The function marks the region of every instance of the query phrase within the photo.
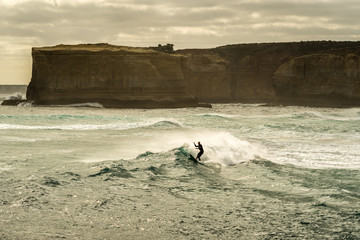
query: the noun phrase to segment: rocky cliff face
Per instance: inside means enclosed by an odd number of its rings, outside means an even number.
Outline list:
[[[344,56],[332,54],[312,54],[294,58],[287,62],[279,66],[274,75],[273,84],[278,96],[286,97],[288,99],[305,101],[305,99],[314,101],[329,102],[332,104],[338,103],[339,105],[354,102],[353,104],[360,101],[360,59],[358,55],[352,54],[347,54]]]
[[[32,54],[33,58],[33,68],[32,79],[27,92],[27,99],[39,104],[63,104],[93,102],[98,102],[107,107],[141,107],[145,108],[198,106],[196,99],[186,94],[184,76],[182,68],[183,56],[174,54],[168,54],[148,49],[120,47],[104,44],[70,46],[60,45],[55,47],[33,48]]]
[[[118,47],[105,44],[90,45],[60,46],[33,49],[33,76],[27,92],[27,98],[41,104],[59,104],[79,102],[100,102],[106,106],[125,107],[158,107],[167,106],[172,107],[197,106],[194,96],[201,102],[242,102],[288,104],[319,106],[360,106],[360,42],[340,42],[322,41],[316,42],[245,44],[224,46],[212,49],[194,49],[180,50],[172,54],[141,48]]]
[[[320,42],[275,43],[230,45],[213,49],[201,50],[182,50],[177,52],[188,56],[188,71],[185,75],[188,82],[188,92],[197,96],[201,101],[220,102],[248,102],[303,105],[316,106],[360,106],[359,80],[360,82],[359,68],[360,42],[340,42],[322,41]]]

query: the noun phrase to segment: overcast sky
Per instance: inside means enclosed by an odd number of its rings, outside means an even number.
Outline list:
[[[337,40],[356,41],[360,40],[360,0],[0,0],[0,84],[28,84],[31,77],[31,47],[47,46],[61,44],[95,43],[104,42],[117,45],[136,46],[155,46],[159,44],[173,43],[175,49],[192,48],[208,48],[230,44],[258,42],[276,42],[322,40]]]

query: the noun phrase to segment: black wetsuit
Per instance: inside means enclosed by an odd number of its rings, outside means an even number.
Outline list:
[[[195,147],[199,149],[200,152],[198,153],[196,158],[200,160],[202,160],[200,158],[201,156],[204,152],[202,145],[199,143],[197,146],[194,142]]]

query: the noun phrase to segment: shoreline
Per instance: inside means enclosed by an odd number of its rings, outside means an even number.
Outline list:
[[[99,108],[114,109],[166,109],[189,108],[212,108],[212,105],[217,104],[246,104],[257,105],[263,107],[290,107],[290,106],[321,108],[356,108],[360,107],[360,102],[355,100],[354,101],[350,100],[345,102],[344,101],[334,102],[329,103],[324,101],[320,102],[314,102],[310,104],[302,102],[297,102],[296,100],[290,101],[285,101],[279,100],[266,102],[264,101],[252,101],[230,102],[221,102],[199,103],[195,105],[191,106],[188,105],[184,106],[175,106],[169,102],[165,102],[159,105],[155,106],[148,103],[134,102],[124,102],[120,105],[117,106],[113,105],[104,105],[98,102],[91,101],[74,103],[62,103],[58,102],[55,104],[40,104],[24,99],[20,100],[3,100],[0,104],[2,106],[17,106],[21,104],[29,104],[34,107],[58,107],[62,106],[73,107],[94,107],[91,105],[95,105]]]

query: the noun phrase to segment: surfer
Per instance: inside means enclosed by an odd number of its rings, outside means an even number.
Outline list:
[[[200,162],[202,160],[200,158],[201,156],[204,152],[203,148],[199,140],[198,145],[195,144],[195,143],[194,141],[194,146],[198,149],[199,149],[199,153],[197,155],[196,160],[197,158]]]

